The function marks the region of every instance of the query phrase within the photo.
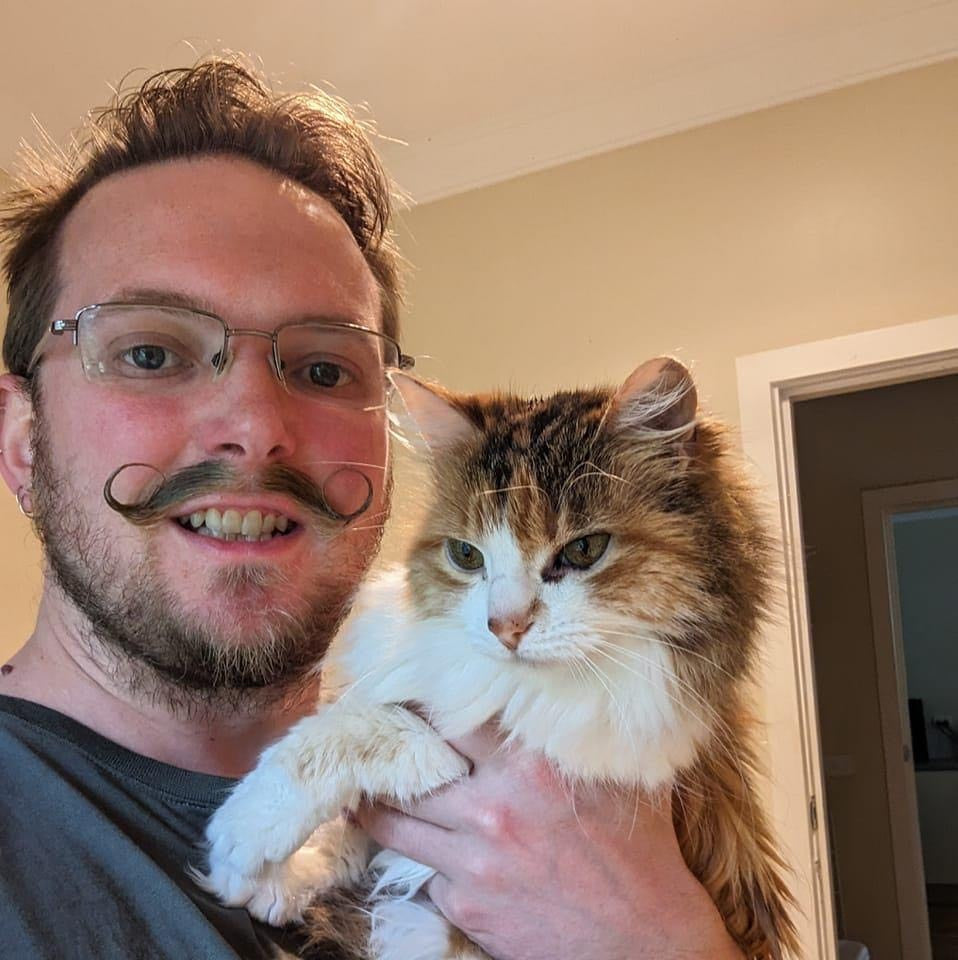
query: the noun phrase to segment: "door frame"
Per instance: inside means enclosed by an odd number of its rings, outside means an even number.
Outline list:
[[[903,633],[899,601],[899,589],[892,522],[892,515],[922,511],[937,507],[958,505],[958,479],[877,488],[862,492],[862,501],[877,680],[890,817],[890,825],[901,928],[903,956],[917,960],[932,960],[917,794],[908,709],[908,694]]]
[[[824,775],[811,645],[807,585],[802,538],[793,407],[799,401],[958,373],[958,317],[954,315],[818,341],[741,357],[736,360],[742,440],[745,452],[763,484],[773,530],[778,535],[783,563],[782,615],[766,626],[764,633],[766,655],[759,672],[758,707],[764,722],[767,777],[765,798],[784,853],[794,871],[795,919],[805,960],[837,960],[832,870],[823,808]]]

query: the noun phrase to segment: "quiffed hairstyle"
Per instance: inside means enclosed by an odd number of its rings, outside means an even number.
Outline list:
[[[10,372],[25,377],[32,354],[50,322],[58,291],[58,241],[65,218],[88,191],[107,176],[146,164],[202,155],[229,154],[245,158],[299,183],[326,199],[346,222],[380,287],[383,332],[397,338],[402,294],[400,259],[390,228],[391,184],[373,149],[367,129],[345,102],[319,91],[292,95],[276,95],[259,74],[237,58],[219,56],[204,59],[193,67],[162,71],[93,114],[67,153],[50,148],[30,151],[24,158],[25,172],[18,185],[0,200],[0,243],[4,248],[3,266],[9,309],[3,344],[3,361]]]

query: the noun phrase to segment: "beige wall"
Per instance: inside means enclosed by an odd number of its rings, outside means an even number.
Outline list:
[[[36,606],[39,598],[41,562],[39,547],[28,522],[18,511],[15,497],[0,483],[0,664],[16,650],[32,631]],[[6,303],[4,292],[0,289],[0,316],[6,317]],[[0,191],[8,182],[0,173]]]
[[[950,61],[628,148],[414,209],[405,216],[404,251],[418,269],[411,282],[408,336],[411,348],[434,356],[422,369],[463,389],[512,384],[536,389],[624,377],[633,364],[658,353],[675,351],[695,366],[704,396],[715,411],[736,420],[735,356],[845,333],[958,312],[958,98],[958,61]]]

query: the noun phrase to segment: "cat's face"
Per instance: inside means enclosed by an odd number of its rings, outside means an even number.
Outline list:
[[[463,641],[502,661],[527,664],[628,665],[647,653],[650,642],[741,671],[747,654],[734,631],[748,631],[764,596],[764,581],[748,549],[761,553],[755,526],[724,482],[709,426],[696,428],[694,389],[678,364],[638,376],[642,368],[618,391],[575,391],[532,402],[514,397],[462,398],[431,390],[406,401],[433,450],[437,501],[410,556],[410,587],[422,616],[451,618],[464,627]]]

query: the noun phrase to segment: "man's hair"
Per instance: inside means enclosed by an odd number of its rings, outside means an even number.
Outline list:
[[[8,370],[22,376],[50,320],[58,292],[58,240],[64,220],[86,192],[109,175],[144,165],[180,158],[226,154],[244,158],[299,183],[326,199],[346,222],[380,288],[383,332],[397,338],[402,297],[400,260],[390,228],[391,184],[372,146],[367,129],[345,102],[319,91],[277,96],[254,70],[238,59],[219,56],[204,59],[193,67],[161,71],[130,92],[118,94],[110,105],[92,115],[69,151],[35,150],[25,156],[25,177],[0,201],[0,241],[6,249],[3,264],[9,309],[2,356]]]

